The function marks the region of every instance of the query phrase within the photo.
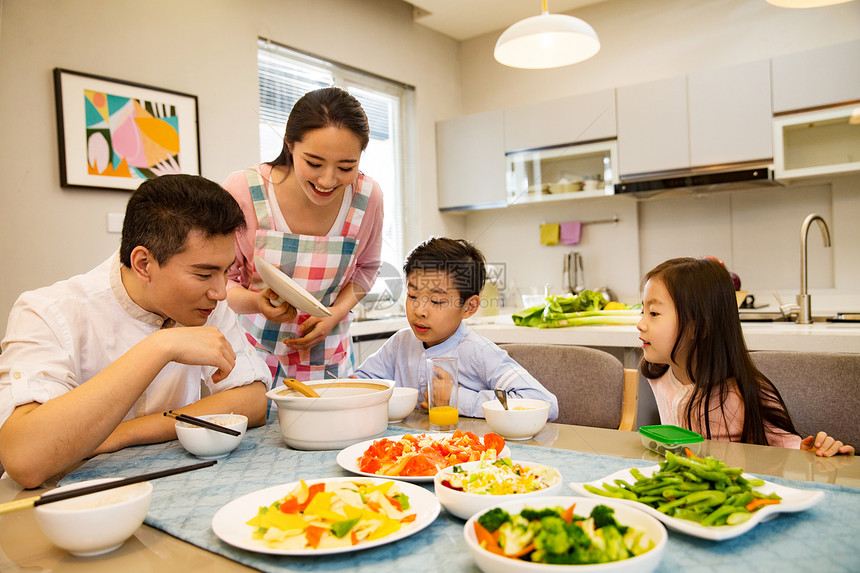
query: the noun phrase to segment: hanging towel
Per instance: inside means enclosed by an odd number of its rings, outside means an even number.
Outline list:
[[[560,225],[556,223],[551,224],[544,224],[540,225],[540,237],[542,245],[555,245],[559,243]]]
[[[582,230],[582,221],[571,221],[571,222],[560,223],[560,243],[564,245],[576,245],[580,242]]]

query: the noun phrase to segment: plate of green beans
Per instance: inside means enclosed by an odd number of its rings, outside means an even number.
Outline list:
[[[780,513],[799,512],[812,507],[823,499],[824,491],[799,489],[778,485],[744,473],[742,468],[732,467],[712,457],[684,456],[667,451],[665,461],[655,466],[620,470],[601,479],[583,483],[573,482],[569,486],[576,492],[587,496],[612,498],[639,508],[659,519],[670,529],[696,537],[712,540],[723,540],[736,537]]]

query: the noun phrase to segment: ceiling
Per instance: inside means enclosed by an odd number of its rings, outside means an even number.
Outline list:
[[[414,8],[413,18],[415,22],[459,41],[463,41],[490,32],[504,29],[523,18],[540,15],[542,7],[541,0],[407,0]],[[548,0],[548,8],[551,13],[567,13],[584,6],[600,3],[607,0]]]

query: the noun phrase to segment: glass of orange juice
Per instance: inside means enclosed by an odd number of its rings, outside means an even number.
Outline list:
[[[431,430],[444,432],[457,430],[458,421],[458,366],[456,357],[435,357],[428,359],[430,375],[428,383],[428,393],[429,421]]]

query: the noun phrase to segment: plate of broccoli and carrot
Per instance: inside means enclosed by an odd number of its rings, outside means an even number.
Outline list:
[[[667,451],[665,461],[650,467],[625,469],[591,482],[571,483],[570,488],[585,496],[609,498],[638,508],[652,515],[671,529],[696,537],[712,540],[723,540],[736,537],[780,513],[804,511],[820,502],[824,496],[824,491],[792,488],[769,482],[744,473],[741,468],[730,467],[723,462],[712,457],[684,456]]]

